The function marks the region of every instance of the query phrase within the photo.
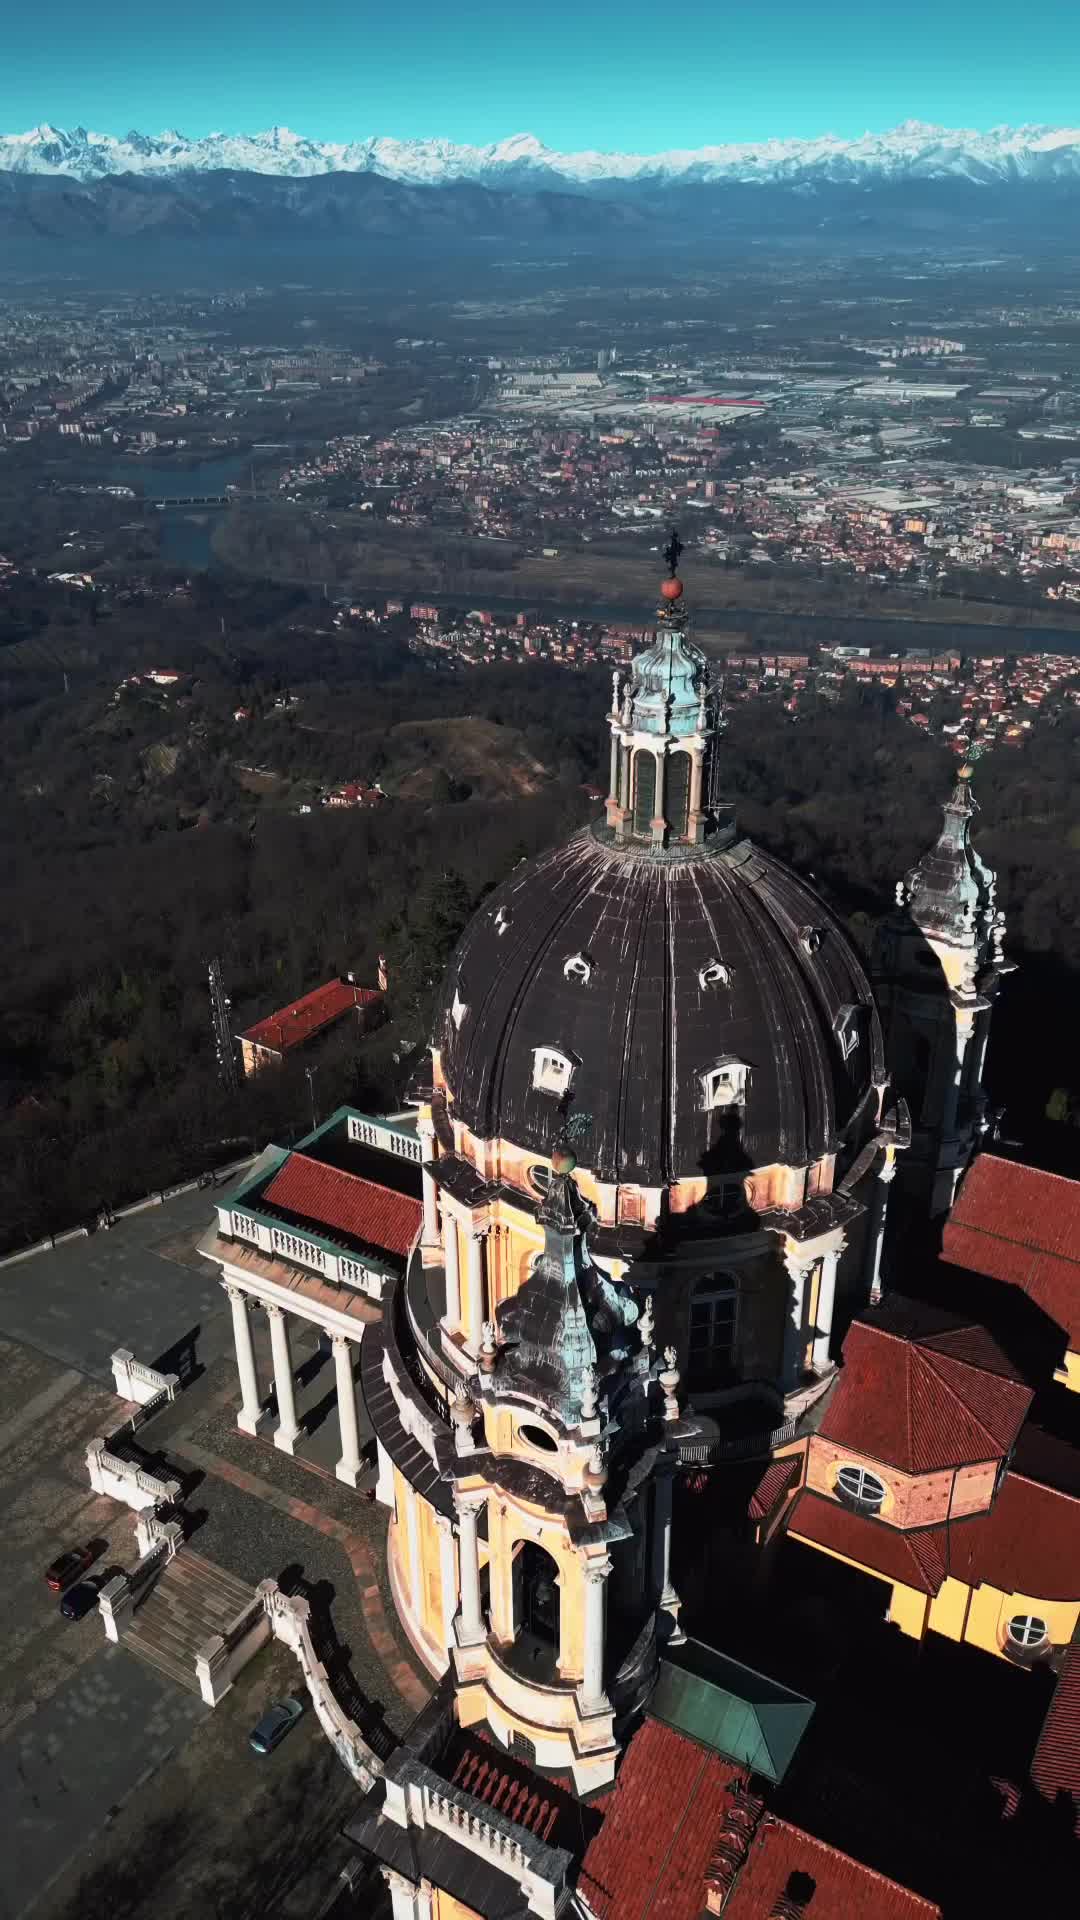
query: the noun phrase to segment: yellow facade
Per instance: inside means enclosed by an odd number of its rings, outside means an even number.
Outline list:
[[[792,1531],[791,1538],[892,1588],[887,1618],[909,1637],[921,1640],[927,1628],[1014,1663],[1015,1656],[1010,1652],[1006,1633],[1008,1621],[1019,1615],[1034,1615],[1046,1622],[1049,1642],[1056,1647],[1068,1645],[1080,1621],[1080,1599],[1063,1601],[1017,1592],[1007,1593],[983,1584],[973,1589],[950,1575],[934,1598],[898,1582],[891,1582],[874,1568]]]
[[[1066,1353],[1063,1365],[1055,1370],[1054,1379],[1073,1392],[1080,1393],[1080,1352],[1070,1350]]]

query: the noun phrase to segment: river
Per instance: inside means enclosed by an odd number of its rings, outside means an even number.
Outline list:
[[[694,605],[699,625],[714,632],[744,635],[749,643],[793,649],[829,638],[891,652],[912,649],[957,650],[965,653],[1030,652],[1080,653],[1080,628],[1062,628],[1040,622],[1027,627],[963,622],[941,617],[934,620],[828,612],[789,612],[767,608],[711,607],[705,598]],[[464,611],[475,605],[502,616],[514,616],[522,609],[543,620],[568,620],[647,627],[655,620],[655,606],[539,600],[528,593],[511,599],[476,589],[472,596],[436,594],[403,585],[396,594],[383,587],[354,590],[353,599],[383,601],[388,597]],[[229,485],[246,485],[252,472],[250,455],[231,453],[190,465],[130,458],[110,461],[108,480],[132,486],[146,501],[165,501],[183,496],[222,494]],[[212,565],[212,537],[219,515],[228,508],[178,508],[160,513],[161,557],[169,565],[202,570]]]

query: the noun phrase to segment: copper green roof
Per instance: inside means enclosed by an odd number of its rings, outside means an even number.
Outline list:
[[[814,1711],[813,1702],[698,1641],[688,1640],[683,1646],[671,1650],[661,1659],[659,1679],[649,1707],[654,1716],[691,1738],[773,1782],[782,1781]]]

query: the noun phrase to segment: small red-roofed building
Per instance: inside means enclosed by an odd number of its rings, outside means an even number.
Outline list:
[[[383,996],[380,990],[358,986],[353,980],[334,979],[275,1013],[267,1016],[238,1035],[244,1072],[247,1077],[269,1065],[279,1065],[288,1053],[322,1035],[350,1014],[364,1032],[377,1023],[382,1010]]]
[[[1043,1798],[1056,1806],[1071,1803],[1075,1836],[1080,1840],[1080,1637],[1074,1636],[1062,1667],[1031,1765],[1031,1781]]]
[[[1080,1500],[1009,1467],[1034,1395],[984,1329],[892,1297],[883,1308],[853,1323],[844,1345],[844,1364],[830,1405],[808,1444],[805,1483],[786,1515],[788,1535],[870,1575],[890,1588],[886,1618],[918,1640],[930,1629],[1025,1667],[1046,1660],[1070,1641],[1080,1617]]]
[[[943,1231],[942,1260],[1021,1291],[1062,1332],[1061,1350],[1055,1378],[1074,1392],[1080,1392],[1080,1182],[1014,1162],[985,1151],[978,1156],[965,1177]]]

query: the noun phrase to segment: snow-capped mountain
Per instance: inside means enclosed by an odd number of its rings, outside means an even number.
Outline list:
[[[942,128],[911,121],[888,132],[844,140],[834,136],[711,146],[646,155],[593,151],[557,152],[527,133],[485,146],[456,145],[439,139],[403,140],[376,135],[348,143],[319,142],[278,127],[250,135],[218,132],[193,140],[172,129],[152,137],[132,130],[122,138],[44,124],[22,134],[0,135],[0,172],[63,176],[87,183],[127,174],[158,176],[230,170],[297,179],[336,173],[370,173],[411,186],[472,182],[491,188],[611,189],[620,185],[783,183],[957,180],[977,184],[1080,181],[1080,128],[998,127],[983,132]]]

